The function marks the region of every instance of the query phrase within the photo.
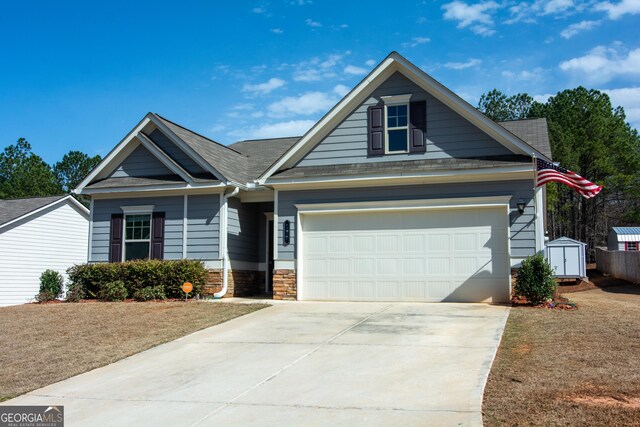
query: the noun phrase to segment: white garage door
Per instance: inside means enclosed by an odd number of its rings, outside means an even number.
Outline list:
[[[441,209],[406,211],[328,214],[301,214],[302,238],[302,252],[301,281],[299,285],[299,298],[309,300],[415,301],[507,301],[509,297],[509,268],[507,214],[505,208]]]

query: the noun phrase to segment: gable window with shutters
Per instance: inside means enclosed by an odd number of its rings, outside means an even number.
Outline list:
[[[376,105],[368,108],[368,156],[374,156],[413,153],[426,153],[426,101],[419,101],[411,102],[411,93],[403,95],[385,96],[381,97],[382,105]]]
[[[146,259],[163,259],[164,245],[164,222],[165,216],[164,212],[153,212],[154,206],[126,206],[121,208],[124,214],[113,214],[111,220],[110,262],[116,262]]]

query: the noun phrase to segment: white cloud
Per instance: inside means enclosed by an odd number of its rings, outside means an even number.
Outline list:
[[[284,80],[277,78],[270,78],[267,82],[253,85],[249,84],[244,84],[242,91],[245,92],[250,92],[256,94],[267,94],[278,88],[284,86],[286,82]]]
[[[307,132],[316,122],[312,120],[293,120],[283,122],[269,123],[251,127],[235,130],[227,134],[233,138],[248,139],[257,139],[283,137],[294,136],[300,136]]]
[[[583,31],[587,31],[594,28],[600,24],[600,21],[587,20],[583,20],[583,21],[576,23],[570,25],[561,32],[560,34],[563,38],[568,39]]]
[[[621,53],[616,47],[620,45],[615,43],[613,47],[597,46],[584,56],[573,58],[563,62],[560,65],[560,69],[566,72],[582,75],[587,80],[593,82],[606,82],[619,75],[640,75],[640,48]]]
[[[282,117],[298,115],[309,115],[327,111],[330,108],[337,102],[335,96],[319,91],[309,92],[297,97],[286,97],[269,105],[268,108],[269,114],[273,117]]]
[[[268,11],[267,10],[265,6],[257,6],[252,9],[252,12],[258,14],[267,14]]]
[[[617,3],[605,2],[596,3],[594,9],[599,11],[603,11],[607,13],[609,18],[613,20],[616,20],[623,16],[627,14],[632,14],[632,15],[640,13],[640,1],[636,0],[623,0]]]
[[[270,29],[270,33],[271,32],[275,34],[283,34],[284,32],[285,31],[279,28],[272,28],[274,29]]]
[[[496,31],[492,29],[494,22],[491,13],[500,8],[500,5],[494,1],[483,2],[472,4],[468,4],[458,0],[454,0],[453,2],[445,4],[440,8],[445,9],[444,18],[447,20],[453,20],[458,21],[457,28],[464,28],[468,27],[478,35],[487,36],[492,35]]]
[[[347,51],[339,54],[329,54],[323,58],[319,57],[314,57],[309,60],[304,61],[294,64],[285,64],[282,68],[293,68],[293,80],[301,82],[314,82],[331,79],[338,77],[339,68],[342,64],[342,59],[351,52]]]
[[[430,42],[430,38],[424,37],[413,37],[410,42],[407,42],[400,44],[404,47],[416,47],[416,46]]]
[[[363,75],[367,73],[367,69],[360,67],[352,65],[347,65],[344,69],[344,73],[352,75]]]
[[[613,107],[621,106],[624,108],[627,119],[628,122],[637,129],[640,129],[640,87],[627,87],[629,88],[607,89],[603,89],[602,92],[607,93],[611,99]]]
[[[520,22],[530,23],[535,22],[537,16],[558,15],[568,15],[584,10],[585,4],[581,3],[577,3],[573,0],[536,0],[530,3],[525,1],[515,4],[509,8],[511,18],[505,21],[506,25]]]
[[[479,59],[472,58],[465,62],[449,62],[444,64],[444,67],[447,68],[457,70],[461,70],[473,67],[480,65],[482,61]]]
[[[376,61],[372,59],[370,59],[365,62],[365,65],[370,67],[376,64]]]
[[[345,96],[350,90],[350,89],[348,86],[340,84],[338,84],[333,88],[333,92],[340,96],[341,97]]]
[[[311,19],[306,19],[305,21],[306,25],[313,28],[317,28],[322,27],[322,24],[319,22],[315,21]]]
[[[428,22],[427,18],[425,17],[419,17],[416,19],[416,23],[420,24],[424,24],[424,23]]]
[[[511,71],[507,70],[502,71],[501,75],[506,78],[511,80],[530,81],[535,81],[542,80],[545,71],[542,67],[537,67],[532,70]]]
[[[292,6],[293,5],[297,5],[301,6],[305,5],[312,4],[312,1],[310,0],[294,0],[296,1],[291,1]]]

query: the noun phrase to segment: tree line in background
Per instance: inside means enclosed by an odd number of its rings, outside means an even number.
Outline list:
[[[63,156],[61,160],[52,165],[47,164],[41,157],[32,152],[31,146],[27,140],[20,138],[16,143],[5,148],[0,155],[0,199],[9,199],[67,194],[77,186],[102,159],[99,155],[91,157],[79,151],[70,151]]]
[[[586,199],[569,187],[555,182],[547,185],[547,230],[551,240],[564,236],[587,243],[589,260],[594,260],[594,247],[606,245],[606,236],[612,226],[640,226],[640,139],[637,131],[628,124],[622,107],[613,108],[609,96],[601,91],[578,88],[560,92],[543,103],[536,101],[526,93],[509,96],[495,89],[481,96],[478,109],[495,121],[502,121],[545,117],[548,122],[553,161],[591,181],[604,187],[601,193],[594,198]]]

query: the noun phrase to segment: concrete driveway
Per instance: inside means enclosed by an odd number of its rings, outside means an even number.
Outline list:
[[[301,425],[482,425],[481,408],[483,388],[508,315],[508,307],[479,304],[438,304],[330,303],[295,302],[279,304],[157,347],[115,363],[32,392],[3,404],[22,404],[65,405],[65,426],[112,426],[121,425],[186,426],[269,425],[278,426]]]

